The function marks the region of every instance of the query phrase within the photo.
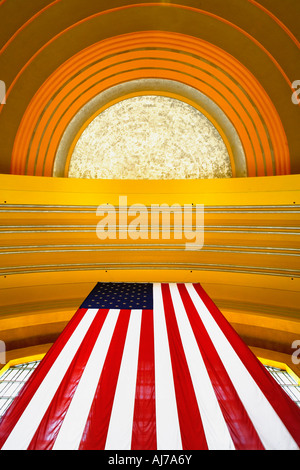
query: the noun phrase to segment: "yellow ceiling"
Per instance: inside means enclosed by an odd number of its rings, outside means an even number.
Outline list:
[[[35,1],[29,2],[4,0],[0,3],[3,23],[0,34],[2,49],[0,61],[1,78],[6,86],[6,103],[0,107],[0,138],[2,143],[0,169],[2,173],[29,174],[51,176],[58,145],[71,122],[93,99],[110,89],[111,93],[104,106],[128,93],[127,88],[132,81],[156,79],[188,86],[212,100],[232,123],[241,140],[246,156],[248,176],[299,173],[299,106],[292,102],[293,84],[300,75],[298,30],[299,2],[290,0],[283,5],[281,1],[260,1],[248,0],[244,2],[215,0],[169,2],[89,1],[83,3],[79,0]],[[85,113],[77,132],[91,115]],[[177,93],[184,98],[185,93],[181,86]],[[152,91],[137,85],[138,91]],[[172,91],[165,84],[164,93]],[[68,159],[66,165],[63,175],[67,175]]]
[[[82,0],[1,0],[0,5],[2,24],[0,32],[0,77],[6,88],[6,102],[0,106],[0,253],[1,338],[7,345],[9,357],[47,349],[96,282],[102,280],[123,280],[200,282],[231,323],[257,354],[287,362],[294,369],[300,366],[291,364],[292,340],[299,338],[299,177],[300,170],[299,105],[292,102],[293,84],[300,77],[299,60],[299,30],[300,4],[297,0],[244,0],[180,0],[176,3]],[[215,126],[229,150],[232,178],[157,181],[93,180],[67,178],[73,150],[86,126],[100,113],[123,100],[144,95],[152,95],[176,98],[202,112]],[[119,196],[127,196],[127,204],[204,204],[204,245],[201,250],[189,251],[176,240],[99,240],[96,234],[98,204],[111,204],[119,209]]]

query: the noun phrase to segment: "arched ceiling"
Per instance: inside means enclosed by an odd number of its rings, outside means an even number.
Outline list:
[[[168,83],[175,82],[188,86],[212,100],[233,125],[241,141],[245,154],[248,176],[257,176],[299,173],[300,140],[298,130],[299,106],[292,103],[293,83],[299,75],[299,43],[296,36],[299,5],[291,0],[283,5],[279,2],[248,0],[242,3],[232,0],[229,5],[221,0],[205,1],[186,0],[177,3],[116,1],[109,2],[68,0],[22,2],[3,0],[0,5],[5,26],[1,30],[0,37],[2,45],[1,64],[1,78],[7,86],[6,103],[0,107],[1,173],[53,176],[55,158],[60,143],[71,122],[90,101],[115,86],[115,92],[105,106],[122,98],[127,90],[116,86],[151,79],[164,80],[164,92],[168,94]],[[64,149],[65,170],[62,175],[67,176],[71,145]],[[233,176],[240,176],[233,163]],[[80,118],[87,121],[91,116],[86,113]],[[145,85],[144,91],[150,93],[149,86]],[[143,91],[140,83],[137,91]]]
[[[299,104],[292,102],[293,83],[300,78],[299,43],[300,3],[296,0],[180,0],[173,2],[74,0],[0,0],[1,25],[0,34],[0,80],[6,85],[6,100],[0,107],[0,297],[3,310],[0,316],[0,339],[6,342],[10,354],[46,347],[53,342],[84,297],[98,280],[200,282],[251,348],[282,354],[290,361],[292,340],[299,338],[299,186],[300,163]],[[213,180],[146,181],[94,180],[68,178],[73,151],[84,131],[101,113],[129,100],[145,96],[155,96],[178,100],[203,114],[217,130],[227,148],[233,177]],[[95,231],[97,206],[102,203],[118,205],[120,195],[128,195],[128,204],[205,204],[205,242],[202,250],[191,252],[170,240],[161,242],[120,240],[100,243]]]

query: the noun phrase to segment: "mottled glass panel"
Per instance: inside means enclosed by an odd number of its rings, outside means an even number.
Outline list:
[[[130,98],[113,105],[98,115],[86,128],[81,135],[74,149],[69,166],[69,177],[84,178],[125,179],[179,179],[228,178],[232,177],[232,172],[229,155],[225,144],[220,134],[210,120],[194,107],[179,100],[163,96],[150,95]]]

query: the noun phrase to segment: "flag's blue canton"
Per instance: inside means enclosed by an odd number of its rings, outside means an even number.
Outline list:
[[[95,308],[99,309],[103,308],[107,309],[146,309],[153,310],[153,284],[149,283],[125,283],[103,282],[98,282],[94,288],[82,304],[80,308]]]

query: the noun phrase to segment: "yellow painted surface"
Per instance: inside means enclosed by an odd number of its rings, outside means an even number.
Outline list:
[[[299,318],[300,292],[299,199],[300,175],[240,179],[184,181],[111,181],[0,175],[0,300],[2,307],[0,318],[0,332],[10,346],[8,351],[51,343],[98,281],[149,282],[200,282],[230,322],[252,347],[261,347],[265,341],[266,348],[289,355],[292,339],[300,339]],[[164,239],[155,240],[147,239],[115,239],[99,240],[96,234],[96,226],[100,219],[96,212],[98,205],[106,202],[119,208],[119,196],[126,196],[128,208],[132,203],[145,204],[148,208],[153,204],[204,204],[204,244],[201,250],[191,251],[185,249],[184,240]],[[129,224],[135,217],[126,219]]]
[[[107,202],[118,205],[120,195],[128,196],[128,203],[154,204],[169,203],[190,204],[195,203],[209,205],[272,205],[276,204],[283,205],[287,204],[294,205],[300,204],[299,189],[300,175],[294,175],[270,177],[205,180],[173,180],[169,181],[153,180],[140,181],[126,180],[95,180],[54,178],[17,175],[0,175],[1,198],[0,204],[41,204],[90,205],[99,205]]]

